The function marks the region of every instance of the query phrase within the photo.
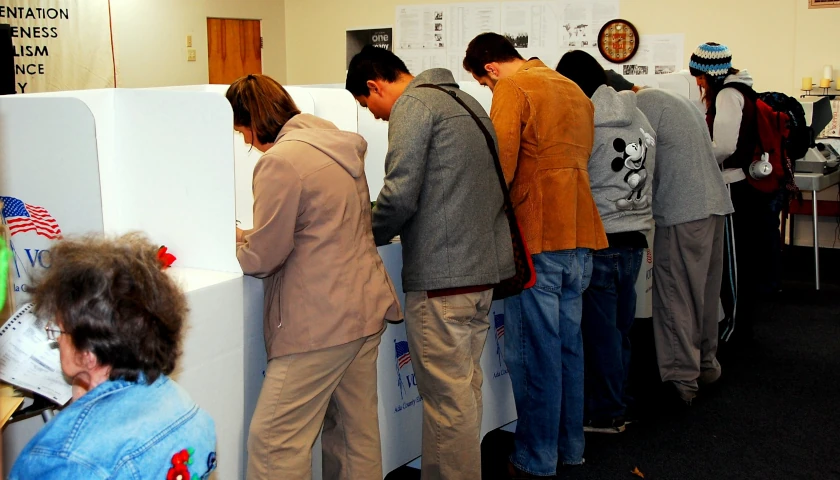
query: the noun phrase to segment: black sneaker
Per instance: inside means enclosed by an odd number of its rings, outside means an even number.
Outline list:
[[[584,425],[584,432],[595,433],[605,433],[612,434],[624,432],[625,430],[626,423],[623,417],[618,417],[601,421],[591,421]]]

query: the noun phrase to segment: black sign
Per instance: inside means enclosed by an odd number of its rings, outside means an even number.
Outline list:
[[[377,28],[379,29],[349,30],[346,33],[346,68],[348,68],[350,62],[354,55],[360,52],[365,45],[372,45],[392,51],[393,41],[392,28]]]

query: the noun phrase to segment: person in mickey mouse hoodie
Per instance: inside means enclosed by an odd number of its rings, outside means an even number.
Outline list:
[[[556,70],[576,83],[594,103],[595,138],[588,166],[592,192],[608,238],[609,247],[593,252],[593,270],[590,285],[584,293],[582,325],[585,362],[585,432],[618,433],[624,431],[626,403],[624,388],[629,370],[630,350],[629,333],[635,316],[636,302],[635,284],[640,270],[644,251],[648,246],[646,234],[654,225],[651,205],[652,182],[655,154],[655,134],[646,117],[636,106],[636,96],[632,91],[618,92],[609,86],[604,70],[592,56],[582,51],[570,51],[562,57]]]

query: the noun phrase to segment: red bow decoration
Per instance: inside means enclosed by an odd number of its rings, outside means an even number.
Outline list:
[[[157,254],[158,261],[160,262],[163,269],[170,267],[174,262],[176,260],[175,256],[167,252],[167,246],[161,246],[158,251]]]

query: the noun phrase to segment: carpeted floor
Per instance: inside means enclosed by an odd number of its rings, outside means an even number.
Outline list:
[[[636,479],[640,477],[631,473],[637,467],[647,480],[768,479],[840,479],[840,415],[833,409],[840,404],[840,251],[825,249],[821,251],[822,291],[814,291],[812,248],[792,247],[786,253],[785,280],[782,293],[762,307],[760,321],[755,324],[753,340],[724,347],[719,356],[723,369],[721,381],[701,393],[689,409],[672,404],[660,387],[655,369],[650,321],[639,321],[634,332],[634,350],[636,369],[633,374],[637,398],[644,407],[637,412],[641,420],[617,435],[587,434],[586,465],[562,474],[561,479]],[[497,430],[487,435],[482,443],[483,479],[505,479],[506,458],[512,448],[513,434]],[[389,480],[419,478],[419,471],[403,468],[388,475]]]

